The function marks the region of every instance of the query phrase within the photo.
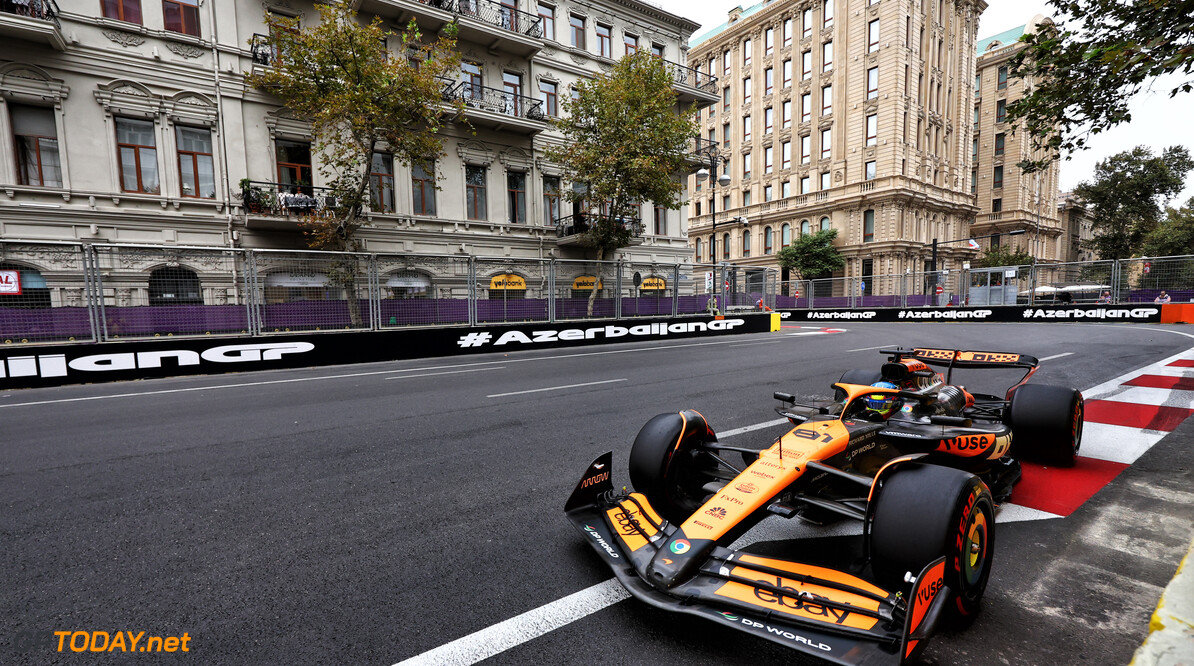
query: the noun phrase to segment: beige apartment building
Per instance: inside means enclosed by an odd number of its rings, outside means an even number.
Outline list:
[[[164,245],[300,249],[307,247],[299,223],[308,210],[330,204],[307,122],[290,114],[265,92],[245,86],[245,73],[271,65],[264,11],[318,21],[312,0],[111,0],[25,0],[0,6],[0,209],[0,241],[74,241]],[[458,22],[464,64],[459,79],[445,84],[445,95],[464,97],[474,132],[455,124],[445,133],[445,153],[431,174],[410,171],[383,153],[373,163],[373,199],[366,226],[357,234],[366,251],[528,259],[585,258],[569,208],[561,199],[561,169],[544,158],[544,147],[564,140],[550,123],[575,82],[608,70],[626,52],[647,48],[670,64],[680,105],[717,101],[716,81],[685,67],[687,40],[698,24],[636,0],[360,0],[362,21],[378,15],[397,30],[413,19],[431,35],[451,21]],[[632,261],[673,263],[689,259],[685,210],[665,210],[645,201],[633,244],[620,255]],[[127,300],[145,303],[146,276],[161,266],[148,260],[120,266]],[[49,253],[24,262],[10,250],[2,261],[17,264],[35,283],[37,272],[74,272]],[[432,271],[382,282],[407,295],[432,293],[441,276]],[[171,268],[204,275],[204,267],[183,262]],[[283,274],[271,286],[301,288],[310,284],[287,285]]]
[[[701,135],[721,147],[719,168],[731,177],[728,188],[690,179],[692,202],[689,233],[696,259],[708,262],[714,206],[718,220],[715,260],[775,266],[774,253],[802,234],[825,228],[838,229],[839,247],[847,262],[842,275],[856,277],[917,273],[928,269],[933,239],[939,239],[938,268],[954,269],[977,254],[965,244],[978,208],[966,182],[973,168],[971,113],[977,19],[987,4],[981,0],[902,2],[898,0],[775,0],[730,12],[727,23],[694,38],[688,62],[719,79],[718,102],[700,113]],[[747,226],[720,224],[745,215]],[[865,280],[868,293],[876,281]]]
[[[996,237],[979,241],[985,249],[1001,242],[1015,249],[1026,251],[1040,262],[1075,261],[1070,239],[1063,229],[1058,212],[1058,161],[1051,162],[1047,169],[1024,175],[1016,164],[1025,159],[1037,159],[1041,152],[1033,150],[1029,137],[1024,132],[1015,132],[1006,119],[1007,106],[1022,96],[1031,81],[1009,76],[1009,60],[1023,48],[1017,42],[1023,34],[1032,32],[1047,19],[1038,14],[1027,24],[978,41],[973,106],[972,170],[970,174],[970,192],[976,195],[980,211],[971,229],[973,236],[991,235],[1017,229],[1026,230],[1024,235],[1013,237]]]

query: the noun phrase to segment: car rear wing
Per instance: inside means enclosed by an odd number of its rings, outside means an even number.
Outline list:
[[[890,354],[897,359],[908,358],[915,358],[931,366],[962,368],[993,368],[997,367],[1030,369],[1039,366],[1039,359],[1029,355],[1010,352],[978,351],[923,348],[897,348],[880,350],[880,354]]]

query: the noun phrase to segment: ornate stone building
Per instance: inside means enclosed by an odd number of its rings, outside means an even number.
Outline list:
[[[693,198],[689,232],[697,259],[707,261],[714,205],[720,222],[745,215],[748,227],[717,227],[717,260],[775,266],[775,253],[801,234],[829,227],[839,230],[838,244],[847,261],[843,275],[858,277],[915,273],[927,269],[933,238],[945,243],[968,238],[978,208],[966,182],[973,167],[971,109],[978,16],[987,5],[983,0],[802,0],[775,0],[730,12],[728,23],[693,38],[688,62],[719,79],[718,102],[701,112],[702,137],[718,141],[730,185],[712,192],[709,184],[689,180]],[[939,268],[955,268],[976,254],[964,241],[939,248]],[[890,288],[867,279],[865,290]]]

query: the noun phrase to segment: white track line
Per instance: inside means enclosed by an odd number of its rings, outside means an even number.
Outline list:
[[[846,350],[846,353],[858,352],[863,351],[868,351],[882,349],[887,347],[891,347],[891,345],[884,345],[880,346],[870,347],[856,349]]]
[[[1057,354],[1054,355],[1038,359],[1040,361],[1044,361],[1053,360],[1067,356],[1073,355],[1073,352],[1067,352],[1063,353]]]
[[[505,366],[494,366],[490,367],[476,368],[439,372],[386,377],[385,380],[400,380],[413,378],[434,376],[493,370],[505,369]]]
[[[599,385],[627,381],[626,378],[615,379],[591,382],[574,384],[511,392],[487,395],[486,398],[493,398],[549,391],[572,388]]]

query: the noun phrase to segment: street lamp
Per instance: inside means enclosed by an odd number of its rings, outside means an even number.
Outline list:
[[[713,273],[715,281],[717,279],[716,268],[717,259],[716,250],[716,240],[717,218],[716,212],[717,196],[717,185],[720,184],[723,188],[729,186],[731,179],[728,174],[723,173],[711,181],[713,200],[711,205],[712,225],[710,244],[710,259],[714,268]],[[697,182],[701,183],[710,178],[711,172],[716,172],[719,164],[723,159],[713,144],[705,151],[710,165],[710,170],[703,167],[696,173]]]

